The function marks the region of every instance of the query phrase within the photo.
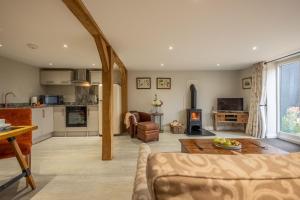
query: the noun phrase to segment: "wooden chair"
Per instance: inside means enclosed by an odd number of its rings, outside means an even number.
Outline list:
[[[6,123],[9,123],[13,125],[13,126],[32,125],[32,114],[31,109],[0,109],[0,118],[6,120]],[[21,150],[27,161],[29,168],[31,168],[31,157],[32,137],[32,133],[31,131],[27,133],[16,137],[16,139]],[[15,155],[14,151],[8,141],[3,140],[1,141],[0,142],[0,159],[15,157]]]

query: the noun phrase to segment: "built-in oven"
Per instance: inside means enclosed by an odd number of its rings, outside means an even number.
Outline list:
[[[85,106],[67,106],[66,109],[66,127],[87,127],[87,107]]]

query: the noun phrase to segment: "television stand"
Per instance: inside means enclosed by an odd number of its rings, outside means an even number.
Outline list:
[[[243,124],[244,126],[244,131],[246,130],[246,126],[248,122],[248,118],[249,116],[248,112],[242,111],[214,111],[212,112],[213,120],[213,127],[215,131],[218,130],[218,125],[222,124],[224,125],[226,125],[224,124],[233,126],[235,124]]]

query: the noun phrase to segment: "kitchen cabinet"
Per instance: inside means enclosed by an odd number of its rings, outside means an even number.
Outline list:
[[[91,85],[97,85],[102,84],[102,71],[91,70],[90,72],[89,70],[90,81]],[[119,70],[114,70],[113,73],[113,82],[117,84],[120,84],[121,82],[121,75]]]
[[[87,108],[87,127],[66,127],[66,106],[54,106],[53,112],[54,124],[54,131],[53,136],[59,137],[63,137],[67,136],[71,137],[84,136],[98,136],[99,134],[99,120],[98,105],[89,105]]]
[[[33,143],[37,143],[50,137],[51,137],[54,130],[53,129],[54,120],[53,111],[53,107],[46,107],[44,108],[33,108],[32,111],[32,122],[33,124],[38,126],[38,129],[34,131],[33,132],[32,139]]]
[[[87,125],[88,135],[91,136],[95,136],[99,135],[99,129],[98,110],[98,106],[88,106],[87,111]]]
[[[65,106],[56,106],[58,107],[54,107],[54,136],[65,136],[66,134],[66,117]]]
[[[40,73],[40,83],[43,85],[70,85],[72,84],[73,72],[72,70],[41,70]]]
[[[97,85],[102,84],[102,71],[91,70],[89,73],[90,73],[90,81],[91,85]]]

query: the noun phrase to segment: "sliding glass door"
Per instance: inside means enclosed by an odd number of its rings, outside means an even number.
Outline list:
[[[294,61],[280,64],[278,68],[278,125],[279,137],[283,139],[289,140],[291,141],[300,142],[300,60],[296,60]]]

